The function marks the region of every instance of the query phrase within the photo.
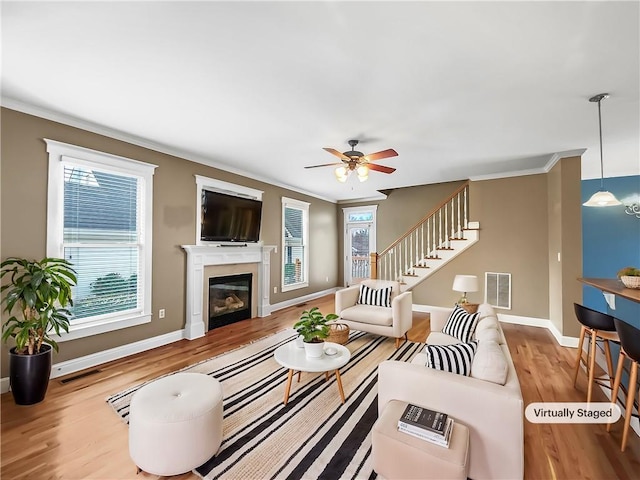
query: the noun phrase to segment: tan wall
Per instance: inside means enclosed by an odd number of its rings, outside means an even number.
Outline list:
[[[548,269],[546,183],[546,175],[532,175],[528,176],[470,182],[470,221],[478,221],[480,225],[480,240],[462,255],[452,260],[430,278],[414,289],[414,303],[431,305],[452,306],[461,295],[451,289],[456,274],[477,275],[481,290],[467,295],[471,303],[481,303],[484,299],[484,272],[510,273],[512,284],[511,310],[497,310],[501,313],[548,319],[549,306],[548,299]]]
[[[558,260],[558,254],[562,255],[562,171],[560,165],[556,164],[552,170],[547,174],[548,195],[547,202],[547,210],[549,230],[548,231],[548,254],[549,276],[548,288],[549,304],[549,318],[558,331],[562,331],[562,320],[563,316],[562,305],[562,268],[561,264]]]
[[[581,328],[575,316],[573,303],[582,303],[582,286],[576,279],[582,275],[582,231],[581,208],[581,157],[571,157],[559,161],[548,174],[549,194],[548,198],[549,236],[549,280],[550,318],[554,325],[563,335],[577,337]]]
[[[43,137],[159,165],[154,175],[153,276],[152,300],[154,317],[151,323],[61,344],[60,353],[54,356],[54,363],[79,357],[181,329],[185,324],[186,255],[179,245],[195,243],[196,189],[194,174],[215,178],[264,191],[261,239],[265,244],[278,245],[278,253],[272,255],[271,285],[280,288],[281,276],[281,197],[286,196],[311,203],[310,210],[310,286],[304,289],[270,295],[272,304],[337,286],[339,281],[337,247],[338,225],[336,204],[331,203],[281,188],[96,134],[11,110],[2,108],[1,115],[1,220],[1,258],[12,256],[39,258],[45,257],[48,155]],[[3,344],[1,376],[7,377],[6,348]],[[156,319],[159,308],[166,309],[166,319]]]

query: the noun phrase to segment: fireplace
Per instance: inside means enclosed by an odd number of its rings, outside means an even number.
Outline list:
[[[253,275],[250,273],[242,274],[212,277],[209,278],[209,318],[208,329],[211,330],[218,327],[246,319],[251,318],[252,279]]]
[[[208,302],[209,288],[208,281],[210,277],[253,272],[252,312],[251,317],[265,317],[271,314],[270,295],[270,254],[275,251],[276,246],[258,245],[235,246],[197,245],[181,245],[187,255],[187,267],[184,338],[191,340],[205,336],[208,319]]]

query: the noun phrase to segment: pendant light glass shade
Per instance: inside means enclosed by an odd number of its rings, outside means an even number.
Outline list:
[[[601,175],[600,190],[593,194],[589,200],[583,204],[583,206],[592,207],[604,207],[621,205],[622,203],[616,199],[616,198],[611,192],[604,190],[603,181],[604,177],[603,170],[603,155],[602,142],[601,109],[600,102],[604,99],[608,98],[609,94],[603,93],[605,94],[599,94],[589,99],[590,102],[598,102],[598,108],[599,130],[600,152],[600,159]]]
[[[616,199],[616,198],[611,192],[603,190],[599,190],[598,192],[594,193],[591,197],[587,202],[583,203],[584,206],[593,207],[600,207],[615,206],[623,204]]]

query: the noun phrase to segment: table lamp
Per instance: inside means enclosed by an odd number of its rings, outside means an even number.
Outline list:
[[[452,290],[463,293],[463,296],[458,300],[458,304],[464,308],[469,312],[469,308],[465,308],[466,305],[473,308],[474,312],[477,308],[477,304],[469,304],[467,297],[467,292],[474,292],[478,291],[478,283],[477,276],[473,275],[456,275],[454,280]]]

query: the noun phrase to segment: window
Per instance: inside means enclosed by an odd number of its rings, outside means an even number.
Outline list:
[[[281,289],[283,292],[308,286],[308,255],[309,203],[299,201],[284,197],[282,199],[282,223],[283,221],[282,260],[283,264],[282,285]]]
[[[69,334],[61,334],[60,341],[74,339],[149,322],[151,318],[151,243],[152,221],[152,176],[156,166],[46,139],[49,156],[49,171],[47,245],[47,256],[62,257],[71,262],[77,273],[78,281],[73,290],[74,305],[70,309],[73,314]]]

